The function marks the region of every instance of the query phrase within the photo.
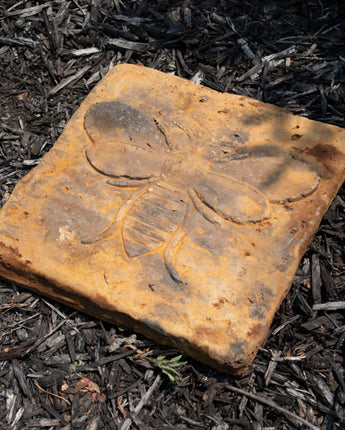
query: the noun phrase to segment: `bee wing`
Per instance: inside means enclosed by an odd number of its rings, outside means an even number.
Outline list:
[[[96,103],[90,106],[86,113],[84,120],[84,127],[93,144],[88,147],[86,153],[89,162],[99,172],[112,177],[127,177],[131,179],[146,179],[159,175],[164,158],[161,153],[166,153],[166,147],[161,134],[151,122],[137,109],[119,102],[118,101]]]
[[[240,181],[230,176],[226,176],[210,172],[203,181],[193,188],[200,200],[219,215],[225,219],[240,224],[255,222],[259,222],[270,217],[270,210],[269,203],[265,196],[256,188],[242,181]]]
[[[297,201],[311,194],[316,188],[319,182],[319,177],[307,163],[293,158],[288,154],[285,156],[254,156],[236,160],[226,163],[213,163],[212,168],[224,174],[229,174],[242,181],[244,181],[260,190],[272,203],[283,203],[289,201]]]
[[[187,195],[184,191],[171,188],[161,183],[148,187],[146,192],[136,199],[124,218],[122,226],[122,236],[125,252],[130,257],[140,256],[153,251],[161,247],[166,247],[182,224],[186,211],[187,199]]]

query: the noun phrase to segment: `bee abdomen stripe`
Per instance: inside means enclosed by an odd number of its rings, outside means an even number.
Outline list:
[[[127,253],[129,257],[133,257],[145,253],[152,251],[161,246],[164,242],[155,239],[150,236],[148,236],[139,231],[135,230],[131,228],[125,228],[123,232],[124,246]]]
[[[164,242],[169,238],[170,234],[164,231],[163,231],[155,226],[149,225],[146,224],[131,215],[127,217],[127,228],[131,228],[131,229],[139,232],[146,236],[150,237],[157,240],[161,242]]]
[[[126,240],[124,244],[125,246],[125,251],[126,253],[130,258],[142,255],[147,253],[151,251],[151,249],[147,247],[128,239],[129,240]]]
[[[182,203],[180,200],[173,200],[168,196],[159,196],[161,195],[155,193],[151,194],[153,192],[148,192],[143,195],[143,201],[150,202],[150,204],[158,205],[167,210],[172,210],[174,211],[179,210],[180,207],[185,205],[186,204],[186,200],[185,199]]]
[[[173,208],[169,208],[161,201],[145,200],[141,199],[137,206],[142,210],[147,213],[159,219],[168,221],[175,225],[179,225],[183,218],[185,208],[185,204]]]
[[[165,232],[169,234],[173,233],[175,231],[176,227],[175,223],[173,223],[167,220],[160,219],[137,208],[133,207],[129,216],[133,217],[135,219],[153,227],[154,227],[159,230]]]
[[[181,191],[174,189],[160,187],[154,185],[135,200],[124,219],[122,227],[123,241],[125,249],[128,255],[132,257],[155,250],[163,245],[167,245],[182,223],[185,215],[187,200],[186,194]]]
[[[165,199],[170,199],[168,200],[173,201],[179,204],[184,203],[185,205],[186,199],[186,195],[185,191],[170,187],[164,183],[157,183],[155,187],[155,190],[156,194]]]

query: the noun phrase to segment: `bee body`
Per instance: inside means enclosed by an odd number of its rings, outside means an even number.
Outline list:
[[[165,185],[163,182],[149,187],[146,192],[139,197],[133,204],[127,213],[123,221],[122,230],[123,243],[126,254],[130,257],[134,257],[148,253],[168,244],[172,237],[183,222],[187,201],[187,195],[185,191]]]
[[[195,232],[188,230],[192,218],[199,212],[206,220],[222,229],[231,223],[245,225],[263,222],[271,217],[271,204],[283,204],[287,201],[294,202],[304,198],[313,192],[318,185],[319,176],[305,161],[295,159],[288,151],[277,154],[264,147],[251,147],[251,151],[237,152],[237,148],[246,144],[248,137],[236,131],[228,135],[228,139],[217,142],[204,142],[194,141],[192,135],[173,120],[174,125],[183,130],[188,139],[188,145],[182,144],[183,139],[171,139],[166,129],[154,118],[148,118],[137,109],[117,101],[96,103],[89,108],[84,119],[85,130],[91,141],[86,151],[86,160],[99,174],[109,178],[106,183],[117,188],[136,189],[118,210],[115,221],[96,237],[81,241],[85,244],[93,244],[120,234],[124,253],[129,259],[160,251],[166,268],[175,284],[184,284],[176,268],[175,255],[186,231],[192,239]]]

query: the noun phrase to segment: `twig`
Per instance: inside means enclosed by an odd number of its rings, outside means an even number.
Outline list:
[[[272,335],[275,335],[281,330],[291,323],[295,321],[300,318],[300,315],[296,315],[291,318],[283,323],[275,329],[272,333]]]
[[[91,55],[97,53],[101,52],[100,51],[97,47],[92,47],[88,48],[80,49],[73,50],[69,53],[77,57]]]
[[[109,39],[106,43],[107,46],[125,49],[127,50],[131,50],[139,52],[145,52],[151,48],[151,45],[147,43],[137,42],[130,41],[122,38],[115,38],[113,39]]]
[[[329,302],[316,304],[313,306],[313,310],[324,310],[331,311],[336,310],[345,309],[345,301],[332,301],[334,302]]]
[[[140,401],[135,408],[133,412],[138,415],[142,409],[149,399],[160,383],[161,379],[160,375],[158,375],[151,386],[143,396]],[[127,430],[129,429],[132,422],[132,418],[127,418],[122,425],[120,429],[121,430]]]
[[[313,254],[311,260],[311,273],[312,295],[314,304],[319,304],[321,301],[321,287],[322,283],[320,273],[320,266],[319,257],[317,254]]]
[[[194,426],[196,427],[194,428],[207,428],[206,425],[203,424],[199,422],[185,416],[180,416],[180,419]]]
[[[307,354],[303,354],[299,356],[291,356],[277,357],[273,357],[271,360],[275,362],[293,361],[300,361],[305,359],[309,356]]]
[[[21,16],[21,18],[25,18],[33,16],[39,13],[44,9],[50,6],[50,3],[48,2],[42,5],[40,5],[18,10],[13,10],[15,6],[16,6],[23,3],[24,2],[19,2],[7,10],[7,12],[5,12],[5,16],[10,17],[17,16]]]
[[[41,344],[49,337],[62,327],[65,323],[66,325],[67,320],[62,320],[59,324],[43,337],[37,336],[39,337],[34,339],[35,343],[25,351],[25,354],[29,354],[30,352],[34,350]]]
[[[81,69],[75,74],[65,79],[64,79],[56,86],[49,91],[49,95],[54,95],[61,90],[66,86],[73,82],[77,81],[78,80],[89,70],[91,66],[87,65]]]
[[[255,60],[255,55],[249,46],[248,42],[243,38],[239,38],[237,41],[237,42],[240,46],[247,57],[253,60],[254,58]]]
[[[309,428],[313,430],[320,430],[319,428],[303,418],[278,405],[273,401],[262,396],[257,395],[246,391],[226,383],[225,387],[232,391],[236,392],[243,395],[253,399],[275,409],[280,412],[284,414],[288,419],[292,420],[296,420],[300,422]]]
[[[64,401],[65,402],[70,406],[71,404],[69,401],[62,396],[55,394],[44,389],[36,382],[35,381],[34,385],[43,392],[54,397],[59,398],[59,399]]]
[[[28,38],[18,37],[14,38],[6,37],[0,37],[0,44],[2,45],[17,46],[22,47],[20,46],[25,46],[33,48],[37,47],[39,44],[39,42],[33,40]]]
[[[0,361],[10,360],[24,355],[27,354],[27,347],[31,345],[37,341],[38,337],[33,338],[23,342],[18,345],[11,347],[7,347],[2,350],[0,350]]]

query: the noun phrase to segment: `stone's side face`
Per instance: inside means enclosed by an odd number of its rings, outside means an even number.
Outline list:
[[[345,132],[339,128],[311,121],[248,98],[216,92],[182,79],[139,66],[121,65],[112,69],[83,102],[52,149],[37,167],[20,182],[0,213],[0,275],[5,278],[110,322],[128,326],[160,342],[180,347],[189,355],[220,370],[238,373],[246,370],[267,333],[275,312],[288,291],[299,261],[344,178],[345,156]]]

